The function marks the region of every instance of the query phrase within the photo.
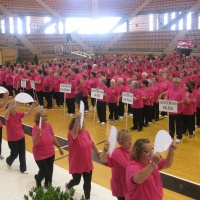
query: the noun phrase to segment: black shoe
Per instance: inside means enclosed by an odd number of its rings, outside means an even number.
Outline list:
[[[129,128],[133,131],[138,129],[138,128],[133,126],[134,127]]]
[[[144,124],[144,127],[148,127],[148,124]]]
[[[155,119],[155,123],[157,121],[159,121],[159,119]]]
[[[138,128],[138,132],[141,132],[143,129],[144,128]]]

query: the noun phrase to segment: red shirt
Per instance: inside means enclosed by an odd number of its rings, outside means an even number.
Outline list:
[[[42,132],[41,131],[41,135],[37,144],[33,145],[32,152],[33,150],[34,159],[37,160],[42,160],[50,157],[54,155],[55,153],[54,144],[53,146],[54,133],[52,128],[50,124],[49,123],[45,123],[41,128]],[[35,138],[37,134],[37,129],[38,131],[39,125],[37,124],[33,126],[32,133],[32,137]]]
[[[72,130],[69,131],[68,136],[68,140],[69,154],[68,158],[69,162],[69,173],[72,174],[77,173],[81,174],[81,173],[85,172],[89,173],[93,168],[92,157],[92,150],[93,142],[87,130],[84,129],[84,130],[79,133],[75,139],[72,138]]]
[[[21,120],[24,116],[24,112],[17,112],[14,116],[10,114],[8,120],[6,120],[6,130],[7,140],[10,141],[17,141],[23,138],[24,136],[24,132],[22,128],[22,122]]]

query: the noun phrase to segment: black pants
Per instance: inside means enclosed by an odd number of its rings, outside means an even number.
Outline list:
[[[107,123],[106,122],[106,104],[108,103],[101,101],[97,101],[97,113],[100,123],[103,122]]]
[[[118,120],[118,112],[117,103],[108,103],[109,110],[110,114],[109,115],[109,119],[113,119],[113,115],[114,115],[114,119],[117,120]]]
[[[199,126],[200,126],[200,108],[198,107],[197,106],[196,119],[196,125]]]
[[[187,129],[189,133],[191,135],[193,135],[193,115],[183,115],[183,133],[186,133]]]
[[[60,92],[54,92],[54,96],[56,101],[57,106],[59,106],[63,104],[62,101],[62,93]]]
[[[85,112],[87,110],[88,111],[89,110],[88,101],[88,96],[83,96],[82,99],[83,102],[85,107]]]
[[[118,200],[125,200],[125,197],[117,197]]]
[[[75,114],[75,98],[66,98],[66,104],[68,111],[69,114]]]
[[[133,124],[134,128],[142,128],[143,126],[143,121],[144,123],[143,118],[143,108],[132,108],[133,114]]]
[[[124,115],[124,103],[121,101],[119,101],[118,111],[118,115],[123,117]]]
[[[43,103],[43,91],[36,91],[37,96],[39,103],[40,107],[41,106],[45,105]]]
[[[91,98],[91,104],[94,108],[95,107],[96,99],[95,98]]]
[[[182,139],[183,123],[183,117],[182,113],[180,114],[174,114],[176,115],[169,114],[169,131],[170,135],[172,138],[173,139],[174,139],[175,127],[176,125],[176,131],[177,139]]]
[[[27,167],[26,169],[26,164],[25,147],[25,138],[20,139],[22,140],[14,141],[8,141],[8,145],[11,151],[10,152],[10,156],[6,158],[6,161],[9,166],[11,166],[14,161],[18,156],[19,154],[20,170],[22,172],[26,171]]]
[[[13,96],[13,86],[11,85],[7,86],[6,84],[6,89],[8,90],[9,94],[9,96]]]
[[[148,125],[150,112],[151,107],[148,105],[144,105],[143,115],[144,117],[144,124]]]
[[[44,92],[45,100],[46,98],[47,106],[45,107],[49,108],[52,108],[52,92]]]
[[[37,175],[35,176],[37,183],[38,186],[41,186],[41,183],[44,178],[45,178],[45,186],[48,186],[49,183],[51,186],[52,182],[53,171],[54,161],[55,155],[54,155],[50,157],[42,160],[37,160],[36,162],[38,166],[39,170]]]
[[[84,182],[83,187],[85,198],[86,199],[90,199],[91,185],[92,174],[92,170],[88,173],[84,172],[81,174],[77,174],[79,173],[72,174],[73,179],[69,181],[68,186],[69,190],[70,189],[74,186],[79,184],[81,179],[82,174],[83,176],[83,178]]]
[[[152,119],[158,120],[159,118],[159,103],[155,102],[154,103],[152,110]]]
[[[0,127],[0,154],[1,156],[2,148],[1,149],[2,142],[2,127]]]
[[[18,88],[19,89],[14,89],[15,93],[15,95],[19,94],[20,93],[20,89]]]

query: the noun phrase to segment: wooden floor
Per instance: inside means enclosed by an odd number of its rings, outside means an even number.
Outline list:
[[[181,144],[178,144],[178,148],[175,153],[174,161],[173,165],[170,169],[164,170],[164,172],[173,175],[200,184],[200,143],[199,136],[200,138],[200,130],[196,128],[195,136],[192,138],[188,138],[187,136],[183,136],[183,140]],[[87,114],[87,118],[85,118],[85,127],[89,132],[93,140],[100,150],[104,149],[103,148],[104,141],[107,140],[111,125],[115,125],[117,129],[124,128],[128,128],[132,127],[132,117],[128,116],[116,123],[109,121],[105,125],[101,125],[96,123],[97,119],[96,110],[90,110]],[[55,134],[63,138],[67,138],[68,126],[72,117],[70,116],[66,116],[64,111],[64,107],[59,108],[55,107],[51,110],[46,110],[48,116],[48,120],[51,124],[54,130]],[[153,145],[156,133],[160,130],[168,130],[168,118],[161,118],[158,122],[152,124],[141,132],[134,131],[132,132],[133,142],[139,138],[149,138]],[[110,189],[110,178],[111,176],[110,169],[98,163],[94,163],[93,182]],[[174,192],[164,189],[164,199],[168,200],[173,199],[179,199],[186,200],[191,198],[186,197]],[[55,164],[65,169],[68,169],[68,161],[67,157],[68,153],[66,150],[63,158],[56,161]],[[23,119],[23,123],[31,126],[35,125],[33,121],[35,109],[33,113],[30,117]],[[31,137],[26,135],[26,149],[31,152],[32,150],[32,142]],[[19,104],[17,110],[20,111],[28,111],[29,107],[28,105],[23,106],[22,104]],[[1,108],[0,115],[4,115],[5,111]],[[5,140],[5,126],[3,129],[3,137]],[[61,157],[57,152],[56,154],[56,159]],[[163,153],[163,157],[165,157],[167,153]]]

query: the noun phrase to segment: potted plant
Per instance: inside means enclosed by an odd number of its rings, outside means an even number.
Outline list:
[[[24,200],[74,200],[75,189],[72,188],[68,191],[70,192],[63,192],[61,189],[61,187],[52,187],[50,184],[49,186],[45,188],[39,187],[34,187],[30,190],[28,195],[24,195]],[[85,200],[83,194],[80,200]]]

